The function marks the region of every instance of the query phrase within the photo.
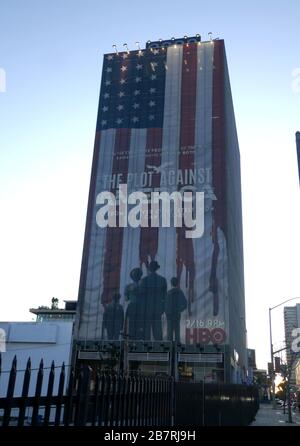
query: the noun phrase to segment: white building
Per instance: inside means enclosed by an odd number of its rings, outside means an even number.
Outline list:
[[[16,355],[17,361],[17,375],[14,396],[21,396],[24,374],[29,356],[31,360],[31,378],[29,392],[29,396],[34,395],[37,375],[38,370],[41,359],[43,359],[44,371],[42,394],[46,394],[47,390],[49,371],[53,360],[56,368],[55,371],[54,394],[57,392],[61,365],[65,362],[66,368],[66,376],[65,385],[66,385],[70,362],[71,348],[71,343],[73,328],[73,320],[64,320],[65,321],[42,322],[0,322],[0,331],[5,338],[5,342],[1,342],[1,355],[2,359],[0,381],[0,397],[6,396],[9,374],[14,356]]]
[[[300,327],[300,304],[296,304],[295,306],[284,307],[284,320],[285,334],[286,348],[287,346],[286,355],[287,363],[290,364],[292,357],[291,346],[294,339],[292,333],[294,329]],[[300,386],[300,365],[298,360],[298,363],[295,363],[294,368],[299,370],[293,370],[291,377],[291,384],[295,385]]]

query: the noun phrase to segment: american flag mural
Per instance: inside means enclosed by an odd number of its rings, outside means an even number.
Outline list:
[[[132,281],[130,274],[134,268],[140,268],[142,275],[141,280],[148,275],[148,267],[151,261],[156,261],[160,266],[158,274],[166,279],[167,291],[171,289],[170,279],[176,277],[187,302],[180,314],[180,342],[185,343],[199,343],[195,329],[220,329],[224,332],[219,341],[226,344],[228,336],[228,292],[226,222],[225,154],[224,141],[225,124],[224,119],[224,44],[222,40],[210,42],[195,42],[150,48],[134,51],[108,54],[104,56],[98,115],[90,187],[79,293],[79,313],[76,325],[76,337],[80,340],[92,340],[109,339],[111,335],[105,329],[105,317],[112,305],[115,293],[119,293],[119,315],[123,320],[123,328],[119,327],[120,337],[126,330],[126,316],[129,304],[125,291]],[[129,194],[135,191],[150,192],[155,190],[169,192],[189,190],[205,192],[204,234],[198,238],[185,238],[185,227],[112,227],[100,228],[96,222],[97,205],[96,198],[101,191],[110,191],[116,194],[120,183],[127,184]],[[167,340],[167,313],[161,310],[162,340]],[[151,332],[151,340],[157,340]]]

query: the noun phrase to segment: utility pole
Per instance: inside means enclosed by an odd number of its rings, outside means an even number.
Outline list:
[[[270,337],[270,341],[271,361],[271,387],[272,385],[271,397],[273,409],[275,409],[276,405],[275,398],[275,377],[274,358],[273,348],[272,335],[271,315],[271,312],[272,308],[269,308],[269,321]]]

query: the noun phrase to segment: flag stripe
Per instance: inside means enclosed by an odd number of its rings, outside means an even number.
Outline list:
[[[123,235],[124,228],[117,226],[116,228],[110,227],[107,228],[103,274],[103,289],[101,297],[101,302],[104,304],[111,302],[114,293],[119,292],[120,280],[120,272],[122,255]],[[131,129],[121,128],[116,131],[114,155],[112,170],[112,174],[119,175],[121,174],[122,182],[127,183],[128,166],[130,153],[129,154]],[[111,190],[115,195],[117,187],[112,186]],[[123,154],[127,152],[127,157]]]
[[[158,247],[158,234],[159,228],[151,227],[150,212],[149,215],[149,228],[141,228],[140,239],[140,247],[139,251],[140,267],[147,266],[150,260],[152,260],[156,258]],[[161,166],[162,131],[162,128],[149,128],[147,132],[147,139],[144,171],[149,171],[149,166],[153,166],[157,167]],[[160,187],[160,173],[154,171],[151,177],[151,185],[150,189],[154,189]]]
[[[182,172],[189,169],[194,169],[195,147],[195,122],[196,100],[197,74],[197,44],[186,46],[183,47],[181,102],[181,114],[180,137],[179,168]],[[188,299],[189,305],[193,299],[194,293],[195,265],[193,240],[185,236],[186,229],[184,225],[180,228],[177,228],[177,275],[180,279],[183,271],[185,271],[184,284],[188,294]]]
[[[131,282],[130,275],[130,271],[134,268],[139,266],[139,255],[140,235],[142,230],[140,227],[134,228],[128,226],[124,229],[122,255],[120,286],[120,292],[122,295],[122,299],[124,299],[124,290],[126,285]],[[147,129],[131,129],[130,154],[128,168],[128,194],[137,190],[136,189],[133,178],[129,181],[129,175],[138,175],[144,170],[145,164],[145,149],[147,142]]]
[[[204,233],[202,237],[194,240],[196,274],[195,283],[195,288],[198,292],[195,296],[195,301],[192,305],[192,314],[201,315],[201,320],[206,320],[211,318],[212,310],[212,295],[209,289],[209,281],[211,269],[211,260],[213,251],[212,236],[212,226],[213,222],[212,209],[215,202],[212,198],[213,196],[211,165],[212,161],[212,109],[213,65],[213,58],[214,46],[210,43],[202,43],[198,48],[198,65],[197,88],[196,118],[195,139],[196,152],[195,155],[195,169],[202,169],[203,174],[202,183],[197,186],[198,191],[208,187],[209,195],[205,194],[205,210]]]
[[[178,155],[180,132],[181,85],[182,69],[182,46],[174,47],[168,47],[167,54],[167,62],[164,109],[163,135],[161,163],[164,167],[161,174],[160,190],[172,193],[175,187],[165,182],[171,170],[176,172],[178,168]],[[176,275],[176,229],[172,226],[168,228],[162,227],[159,228],[159,237],[157,257],[158,262],[161,266],[161,270],[164,271],[164,276],[169,283],[170,279]]]

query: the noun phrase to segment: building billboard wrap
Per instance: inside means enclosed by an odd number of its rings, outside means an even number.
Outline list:
[[[105,55],[104,60],[83,255],[79,295],[79,313],[76,325],[76,339],[81,340],[138,340],[165,341],[172,340],[186,344],[226,344],[228,337],[228,290],[226,226],[224,125],[223,114],[224,50],[223,41],[200,43],[191,40],[188,45],[176,45]]]

